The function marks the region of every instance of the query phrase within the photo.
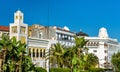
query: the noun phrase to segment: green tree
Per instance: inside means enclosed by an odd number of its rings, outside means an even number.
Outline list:
[[[86,58],[85,62],[86,60],[85,69],[88,69],[92,67],[95,68],[98,64],[99,61],[97,56],[96,55],[92,53],[88,53],[87,60]]]
[[[84,70],[88,70],[90,67],[94,67],[98,64],[98,60],[97,56],[93,55],[95,54],[89,53],[88,52],[88,48],[85,46],[88,41],[83,38],[85,37],[80,37],[80,38],[76,36],[74,37],[75,39],[75,45],[71,47],[66,47],[62,45],[58,44],[60,43],[53,45],[55,46],[51,48],[50,53],[50,61],[54,61],[51,63],[54,63],[58,65],[58,67],[62,67],[61,68],[63,67],[71,69],[71,72],[79,72]]]
[[[58,43],[56,44],[52,47],[51,46],[50,55],[50,61],[51,63],[55,63],[59,66],[57,67],[60,67],[62,68],[63,66],[64,58],[63,57],[65,52],[64,47],[64,46]]]
[[[14,37],[11,39],[9,39],[9,36],[5,35],[3,35],[1,40],[0,41],[0,49],[1,53],[0,54],[2,57],[1,56],[0,58],[2,58],[2,60],[3,60],[1,64],[2,70],[2,71],[7,72],[26,72],[34,70],[34,66],[31,59],[26,53],[26,44],[22,43],[20,42],[22,41],[17,41],[15,37]]]
[[[1,62],[2,60],[1,64],[1,68],[0,68],[3,72],[3,68],[4,69],[6,65],[5,64],[7,52],[9,48],[10,48],[12,43],[11,42],[11,38],[10,40],[9,35],[7,35],[3,34],[1,39],[0,42],[0,46],[1,54],[3,55],[2,58]]]
[[[116,72],[120,72],[120,52],[115,53],[117,54],[113,54],[111,61],[113,65]]]

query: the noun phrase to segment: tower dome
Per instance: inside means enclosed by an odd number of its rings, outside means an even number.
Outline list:
[[[66,26],[65,25],[63,29],[69,31],[70,31],[68,27]]]
[[[108,38],[108,36],[107,29],[103,27],[99,29],[99,33],[98,37],[103,38]]]
[[[17,10],[16,13],[23,13],[19,10]]]

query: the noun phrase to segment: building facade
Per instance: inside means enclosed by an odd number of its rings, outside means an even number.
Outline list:
[[[113,54],[118,51],[120,47],[118,42],[117,39],[108,38],[110,37],[108,36],[106,28],[102,27],[103,28],[100,28],[98,37],[87,37],[86,35],[85,39],[89,41],[87,42],[86,47],[90,48],[89,49],[89,51],[87,52],[95,54],[98,58],[99,60],[99,66],[97,67],[104,68],[112,68],[111,59]]]
[[[44,26],[37,24],[33,24],[32,26],[28,26],[28,24],[25,24],[24,21],[24,14],[19,10],[15,12],[14,15],[14,23],[10,23],[10,27],[9,30],[6,31],[9,33],[10,38],[15,37],[16,37],[16,39],[21,41],[22,43],[26,43],[27,47],[27,51],[30,55],[33,62],[36,66],[42,67],[47,69],[48,72],[49,70],[49,61],[50,60],[46,59],[46,56],[49,51],[51,46],[57,43],[60,43],[66,46],[70,46],[74,44],[74,38],[73,38],[75,34],[74,32],[70,32],[68,28],[66,27],[62,28],[58,28],[55,26]]]
[[[23,20],[24,18],[24,17],[23,13],[19,10],[18,11],[14,13],[14,23],[10,23],[10,27],[9,32],[10,30],[9,34],[10,38],[15,37],[16,37],[16,39],[21,41],[21,42],[26,44],[27,45],[27,49],[26,47],[28,53],[29,53],[33,63],[37,66],[42,67],[47,69],[48,72],[49,70],[49,60],[45,60],[47,59],[45,57],[47,52],[49,52],[49,48],[50,48],[52,44],[55,44],[53,39],[52,41],[48,39],[44,39],[41,37],[42,35],[40,37],[41,29],[40,31],[36,28],[39,27],[35,25],[35,27],[33,26],[34,29],[32,29],[33,33],[34,34],[30,33],[31,30],[29,26],[28,28],[28,24],[25,24]]]
[[[87,37],[89,36],[85,33],[81,32],[77,34],[75,32],[71,32],[67,26],[66,28],[66,26],[62,28],[55,26],[44,26],[37,24],[33,24],[32,26],[28,26],[28,24],[25,24],[24,21],[24,14],[19,10],[14,13],[14,23],[10,23],[10,26],[8,27],[0,26],[0,37],[3,34],[9,34],[10,36],[10,38],[15,37],[16,37],[17,40],[21,40],[22,43],[26,43],[27,45],[27,53],[28,51],[34,64],[36,64],[36,66],[39,66],[47,69],[48,72],[49,70],[50,65],[49,63],[49,59],[46,60],[46,57],[45,57],[49,51],[51,46],[57,43],[62,43],[60,44],[67,46],[65,47],[73,46],[75,44],[74,40],[74,36],[77,35],[79,37],[86,37],[84,38],[90,42],[87,42],[86,47],[88,47],[90,53],[94,53],[99,59],[99,67],[102,68],[107,68],[107,67],[111,68],[112,65],[110,61],[111,61],[111,56],[112,58],[113,53],[117,52],[119,49],[119,44],[117,40],[118,39],[113,39],[108,37],[107,30],[105,28],[101,28],[99,31],[99,33],[98,37]]]

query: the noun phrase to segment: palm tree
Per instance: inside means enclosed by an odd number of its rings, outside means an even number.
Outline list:
[[[26,54],[26,44],[25,43],[21,43],[21,41],[17,41],[15,37],[12,38],[12,50],[10,51],[11,52],[11,55],[13,59],[12,61],[16,62],[14,63],[16,65],[16,72],[20,71],[19,72],[28,72],[29,69],[30,69],[31,66],[33,66],[32,61],[31,61],[31,58]],[[13,52],[15,52],[13,53]],[[15,60],[15,61],[14,60]]]
[[[63,57],[64,59],[64,66],[71,69],[72,65],[72,61],[71,61],[74,55],[72,54],[74,54],[73,49],[74,48],[69,48],[71,47],[67,48],[66,47],[65,52]]]
[[[11,67],[9,67],[9,68],[12,72],[13,71],[15,70],[17,71],[15,72],[18,72],[19,68],[19,65],[21,64],[18,63],[20,59],[20,49],[21,51],[20,45],[20,41],[17,41],[15,37],[14,36],[11,40],[12,44],[11,48],[9,48],[7,56],[8,56],[8,60],[11,60],[10,66],[12,65],[13,65],[13,69],[14,67],[15,69],[13,70],[12,68],[12,67]],[[8,63],[8,67],[10,65]],[[12,70],[11,70],[11,69],[12,69]]]
[[[17,41],[15,37],[14,37],[11,39],[10,40],[8,35],[2,35],[2,39],[0,41],[0,54],[1,58],[0,56],[1,63],[0,61],[1,67],[0,66],[1,70],[0,72],[2,71],[7,72],[28,72],[28,70],[32,70],[34,67],[34,66],[31,59],[28,55],[24,55],[26,54],[26,44],[22,43],[20,42],[22,41]]]
[[[6,67],[6,72],[8,71],[13,72],[13,71],[16,72],[28,72],[28,68],[29,70],[31,66],[33,67],[31,59],[27,54],[26,56],[26,44],[25,43],[21,43],[21,41],[17,41],[15,37],[14,36],[11,40],[12,45],[11,46],[8,50],[7,54],[7,58],[6,62],[7,66],[6,65],[7,69]]]
[[[3,63],[2,61],[3,65],[0,65],[3,67],[1,68],[3,71],[5,64],[6,56],[7,52],[11,45],[11,40],[8,35],[4,35],[3,33],[2,38],[0,41],[0,48],[3,55]]]
[[[54,45],[55,46],[51,48],[50,53],[50,61],[54,61],[51,63],[57,63],[58,67],[63,67],[63,63],[64,59],[63,57],[65,52],[64,47],[64,46],[58,43]]]
[[[120,72],[120,52],[116,52],[118,53],[113,54],[111,61],[114,67],[112,68],[114,68],[116,72]]]
[[[98,64],[98,60],[97,56],[93,55],[95,54],[88,53],[88,48],[86,47],[85,46],[88,41],[85,40],[84,37],[79,38],[75,36],[74,39],[75,37],[75,44],[74,46],[65,48],[64,46],[59,44],[60,43],[55,44],[54,47],[51,48],[50,53],[50,61],[54,61],[51,63],[54,63],[58,65],[58,67],[63,67],[63,66],[71,69],[71,72],[80,72],[82,70],[87,70],[90,68],[88,67],[96,66]]]
[[[95,54],[91,53],[89,53],[84,56],[85,60],[84,58],[85,63],[84,67],[85,65],[84,69],[87,70],[92,67],[94,67],[95,68],[98,64],[98,58]]]
[[[32,62],[31,58],[27,55],[24,54],[22,58],[21,70],[23,70],[20,72],[24,72],[33,71],[35,68],[35,66]]]

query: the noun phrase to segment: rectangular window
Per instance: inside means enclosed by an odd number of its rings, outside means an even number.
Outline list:
[[[25,34],[26,27],[21,26],[20,29],[20,33]]]
[[[97,50],[93,50],[93,52],[97,52]]]
[[[104,57],[105,61],[108,60],[108,57],[106,56]]]
[[[13,26],[12,29],[12,33],[17,33],[17,26]]]
[[[108,50],[104,50],[104,53],[108,53]]]
[[[21,43],[26,43],[26,38],[23,36],[19,37],[21,38]]]

